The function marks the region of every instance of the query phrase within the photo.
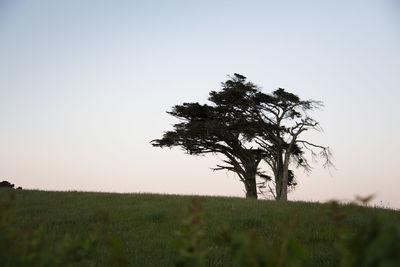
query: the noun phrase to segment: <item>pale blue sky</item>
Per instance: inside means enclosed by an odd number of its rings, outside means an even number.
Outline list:
[[[280,86],[303,97],[321,100],[327,105],[323,112],[314,113],[326,131],[321,134],[309,134],[311,140],[333,147],[337,170],[327,171],[317,166],[311,176],[298,171],[299,187],[288,198],[298,200],[354,199],[355,195],[376,194],[375,203],[400,208],[398,163],[400,147],[399,135],[400,35],[400,4],[396,1],[118,1],[0,1],[0,179],[7,179],[26,188],[126,192],[146,192],[243,196],[243,186],[233,174],[210,171],[219,157],[190,157],[178,149],[163,150],[152,147],[148,141],[160,137],[175,121],[164,112],[176,104],[192,101],[205,102],[210,90],[217,90],[228,74],[241,73],[268,92]]]

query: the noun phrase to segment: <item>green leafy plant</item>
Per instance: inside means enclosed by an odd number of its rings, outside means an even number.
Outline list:
[[[358,266],[362,267],[383,266],[387,267],[392,266],[400,266],[400,226],[392,223],[385,217],[373,217],[359,228],[355,233],[350,233],[348,230],[346,233],[342,234],[339,247],[340,247],[342,254],[342,258],[341,265],[344,267]]]
[[[205,266],[205,262],[208,250],[204,238],[204,233],[202,229],[201,213],[202,211],[202,198],[199,197],[192,199],[190,206],[189,204],[188,212],[189,216],[184,220],[183,225],[181,231],[177,232],[177,239],[175,243],[176,247],[178,250],[178,258],[175,265],[178,266]]]
[[[245,234],[235,234],[226,226],[221,228],[217,237],[213,240],[204,238],[203,224],[201,218],[202,206],[202,202],[201,198],[194,198],[189,207],[189,217],[184,221],[182,230],[178,234],[178,240],[175,242],[178,250],[178,259],[175,266],[205,266],[208,253],[210,247],[217,245],[228,248],[232,266],[303,266],[307,261],[305,250],[294,241],[291,236],[291,231],[295,224],[295,213],[292,213],[287,222],[282,226],[280,242],[277,244],[266,244],[260,237],[255,228]]]
[[[177,243],[178,257],[177,266],[205,266],[208,247],[228,247],[231,266],[279,266],[308,266],[308,260],[307,251],[297,243],[293,236],[292,231],[296,224],[296,213],[292,212],[280,229],[278,242],[265,242],[255,228],[246,233],[236,233],[227,227],[223,227],[215,239],[205,239],[201,219],[201,198],[193,199],[189,209],[189,216],[185,221]],[[325,206],[324,210],[335,226],[336,247],[340,257],[340,265],[344,267],[350,267],[363,266],[367,267],[378,266],[400,266],[400,226],[392,223],[388,218],[380,216],[362,216],[368,219],[353,231],[347,222],[349,209],[344,209],[343,205],[334,201]],[[372,198],[357,198],[358,203],[364,206]],[[355,210],[362,213],[366,209],[360,206],[354,206]]]
[[[232,266],[269,266],[273,267],[280,266],[303,266],[307,261],[307,256],[305,251],[292,237],[291,233],[296,221],[295,213],[293,212],[281,229],[279,242],[275,244],[264,242],[254,228],[246,234],[232,234],[229,228],[225,228],[221,233],[222,240],[224,244],[229,246],[232,260]]]
[[[104,233],[104,229],[108,217],[104,213],[98,212],[95,217],[95,222],[89,232],[85,237],[66,233],[60,239],[48,234],[43,226],[33,229],[28,229],[21,232],[17,230],[9,219],[8,216],[14,194],[10,194],[9,200],[0,202],[0,265],[5,267],[10,266],[93,266],[99,258],[104,257],[100,252],[99,248],[101,244],[107,246],[107,255],[105,255],[104,262],[113,266],[126,266],[127,262],[123,255],[121,247],[118,240]]]
[[[328,212],[330,217],[334,223],[337,238],[336,245],[341,257],[340,262],[341,267],[353,267],[394,266],[400,266],[400,229],[399,225],[393,223],[388,217],[375,215],[369,217],[364,207],[368,206],[368,203],[373,199],[373,195],[365,197],[357,196],[352,205],[354,205],[354,211],[364,214],[363,218],[367,218],[359,226],[351,229],[345,226],[348,216],[341,205],[335,201],[330,202]]]

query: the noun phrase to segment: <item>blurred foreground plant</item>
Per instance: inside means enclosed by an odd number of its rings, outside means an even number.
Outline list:
[[[337,246],[341,254],[341,266],[346,267],[371,267],[375,266],[396,267],[400,266],[400,226],[392,222],[389,217],[383,216],[369,216],[366,212],[364,218],[368,219],[354,231],[342,226],[342,221],[345,221],[346,217],[337,202],[331,202],[331,213],[332,217],[336,223],[339,239],[337,242]],[[375,197],[371,195],[366,197],[361,197],[357,196],[354,204],[365,206]],[[366,211],[363,207],[357,206],[357,210],[362,213]]]
[[[217,237],[214,241],[218,244],[229,249],[232,266],[293,266],[300,266],[307,261],[306,251],[292,239],[290,234],[295,224],[295,215],[293,212],[288,219],[287,223],[283,224],[280,233],[281,238],[279,243],[273,245],[264,243],[255,229],[253,229],[246,234],[233,234],[231,230],[226,226],[221,228]],[[194,198],[189,206],[189,217],[184,221],[182,229],[178,234],[178,238],[176,242],[176,246],[178,250],[178,259],[175,266],[206,266],[206,261],[208,254],[210,248],[215,245],[212,241],[206,242],[201,216],[202,208],[202,198]]]
[[[204,239],[204,233],[202,230],[201,211],[202,213],[202,198],[198,197],[192,200],[188,208],[189,216],[184,220],[183,225],[181,231],[177,232],[177,239],[175,245],[178,250],[178,259],[176,262],[176,266],[205,266],[205,262],[207,254],[207,248]]]
[[[396,267],[400,266],[400,226],[392,223],[385,217],[373,217],[354,233],[346,233],[341,236],[341,241],[339,246],[342,252],[342,259],[341,264],[343,267],[358,266],[362,267],[383,266],[387,267],[391,266]]]
[[[106,214],[99,212],[95,215],[94,223],[87,236],[84,237],[67,233],[61,238],[56,238],[48,234],[43,226],[36,229],[28,229],[22,232],[17,230],[8,218],[8,214],[15,194],[11,193],[9,200],[4,202],[0,201],[0,266],[82,266],[92,266],[98,264],[98,259],[103,258],[105,264],[112,266],[126,266],[127,262],[123,255],[121,245],[116,239],[109,235],[105,234],[104,228],[108,219]],[[102,255],[99,248],[106,246],[106,255]]]
[[[232,234],[232,231],[225,227],[225,229],[221,232],[222,242],[230,247],[232,262],[232,266],[264,266],[268,267],[291,266],[303,266],[307,261],[306,251],[293,239],[291,233],[296,221],[296,216],[294,212],[292,212],[287,221],[282,226],[280,230],[280,235],[279,242],[275,244],[263,242],[255,228],[246,234]]]
[[[215,239],[206,239],[202,229],[203,225],[201,220],[202,202],[200,198],[192,199],[189,209],[189,216],[185,221],[177,242],[178,254],[177,266],[205,266],[210,247],[228,247],[231,266],[274,266],[309,266],[307,251],[295,241],[292,233],[296,223],[296,215],[293,211],[286,223],[282,225],[277,243],[269,243],[262,240],[256,228],[246,233],[235,233],[227,226],[223,227]],[[340,266],[347,267],[356,267],[391,266],[396,267],[400,266],[400,226],[393,223],[388,218],[375,215],[371,216],[367,213],[362,217],[366,219],[359,227],[349,228],[347,221],[349,209],[345,209],[338,203],[333,201],[327,205],[323,206],[323,213],[329,217],[335,226],[335,242],[339,258]],[[357,203],[365,206],[371,197],[357,199]],[[356,206],[355,210],[362,213],[366,211],[364,207]]]

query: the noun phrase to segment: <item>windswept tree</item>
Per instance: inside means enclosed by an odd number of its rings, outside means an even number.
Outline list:
[[[287,186],[295,186],[294,174],[289,168],[290,163],[295,161],[298,165],[304,167],[308,170],[310,167],[306,158],[304,149],[319,148],[328,156],[328,149],[298,138],[301,133],[310,129],[319,129],[317,123],[305,113],[321,104],[313,100],[303,101],[296,96],[281,89],[274,91],[272,95],[262,93],[255,84],[246,81],[246,77],[236,73],[230,79],[223,83],[221,91],[211,91],[209,100],[212,104],[186,103],[174,106],[169,113],[181,121],[174,125],[174,129],[164,133],[163,137],[152,141],[153,146],[164,147],[181,147],[191,155],[214,154],[224,155],[223,163],[216,166],[213,170],[227,170],[236,173],[245,186],[246,197],[257,198],[257,177],[275,183],[275,189],[271,191],[276,199],[287,200]],[[264,159],[274,175],[273,179],[264,171],[259,166]]]
[[[212,91],[209,98],[211,105],[195,103],[184,103],[181,105],[177,105],[168,113],[182,121],[174,125],[174,130],[165,132],[162,138],[152,141],[153,146],[164,147],[172,147],[177,146],[182,148],[192,155],[213,154],[219,154],[224,156],[223,164],[218,164],[214,170],[226,170],[231,171],[237,174],[240,180],[244,184],[247,198],[257,198],[257,190],[256,177],[265,175],[258,168],[259,164],[266,156],[264,150],[259,146],[255,147],[252,141],[259,133],[259,122],[253,120],[251,114],[255,112],[252,105],[253,99],[259,91],[255,85],[246,81],[245,77],[236,73],[232,78],[222,84],[222,90],[218,92]]]
[[[323,107],[322,102],[313,100],[301,100],[297,95],[287,92],[280,87],[271,94],[257,93],[254,102],[257,111],[253,115],[270,126],[267,130],[261,131],[259,135],[253,140],[265,150],[265,161],[271,169],[274,175],[275,190],[269,189],[277,200],[287,200],[288,186],[295,184],[293,172],[289,168],[292,163],[308,171],[312,170],[308,159],[318,156],[323,158],[325,167],[332,166],[331,157],[331,151],[328,147],[313,143],[307,140],[301,139],[301,135],[307,131],[313,130],[318,131],[322,130],[318,122],[308,115],[309,112]]]

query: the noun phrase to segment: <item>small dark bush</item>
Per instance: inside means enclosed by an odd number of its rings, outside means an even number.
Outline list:
[[[14,188],[15,185],[10,183],[11,182],[6,181],[2,181],[1,183],[0,181],[0,187],[13,188]]]

